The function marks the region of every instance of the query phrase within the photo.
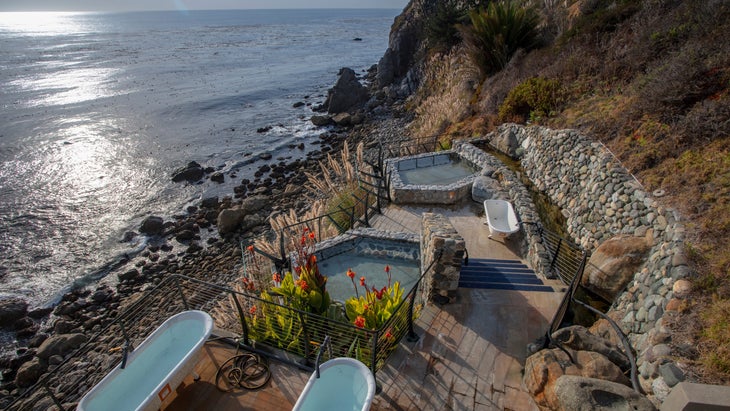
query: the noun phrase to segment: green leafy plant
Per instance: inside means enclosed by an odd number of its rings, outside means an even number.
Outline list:
[[[528,50],[536,46],[538,42],[538,29],[539,17],[534,9],[521,7],[512,2],[491,2],[486,9],[482,8],[473,10],[468,13],[471,24],[456,26],[462,36],[467,55],[483,77],[503,69],[518,49]]]
[[[360,277],[360,286],[364,288],[364,294],[360,295],[354,280],[355,274],[352,270],[348,270],[347,274],[353,283],[357,295],[346,300],[345,305],[345,310],[348,318],[359,328],[364,328],[374,330],[379,330],[396,311],[403,299],[403,290],[397,281],[390,285],[390,267],[386,265],[385,270],[389,278],[388,285],[378,289],[374,286],[369,288],[366,283],[365,277]]]

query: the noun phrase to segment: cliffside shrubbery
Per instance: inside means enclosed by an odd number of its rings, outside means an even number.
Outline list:
[[[500,105],[498,113],[501,120],[507,122],[523,122],[526,120],[534,121],[554,115],[565,99],[565,92],[563,87],[559,81],[552,79],[547,79],[539,77],[532,77],[517,86],[511,90],[502,104]]]
[[[512,2],[492,2],[485,8],[472,9],[468,13],[471,25],[458,25],[457,27],[463,39],[464,49],[474,66],[479,70],[483,77],[503,69],[518,49],[532,49],[538,43],[538,31],[539,15],[531,8],[521,7]]]
[[[486,134],[503,120],[532,121],[555,128],[573,128],[604,143],[642,183],[648,192],[659,190],[667,194],[660,200],[680,213],[687,228],[687,251],[697,273],[693,303],[684,308],[678,322],[684,324],[673,333],[673,342],[688,365],[694,380],[730,383],[730,349],[727,334],[722,333],[730,304],[730,120],[730,42],[726,41],[730,26],[730,2],[717,0],[676,1],[630,1],[571,0],[534,2],[541,20],[535,22],[547,43],[534,50],[534,38],[515,48],[508,47],[488,10],[500,6],[491,2],[486,10],[470,10],[471,23],[460,29],[463,40],[437,59],[423,60],[421,88],[411,103],[417,115],[413,125],[414,134],[421,136],[443,133],[454,135]],[[485,53],[484,50],[508,50],[502,54]]]

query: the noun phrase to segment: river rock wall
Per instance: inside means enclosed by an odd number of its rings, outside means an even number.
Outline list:
[[[647,259],[636,271],[626,288],[615,298],[608,314],[618,322],[636,352],[641,386],[659,402],[664,400],[673,386],[683,379],[682,369],[670,357],[671,351],[668,344],[672,337],[665,324],[666,316],[678,306],[678,300],[686,297],[686,279],[690,274],[683,248],[684,229],[674,211],[663,206],[627,171],[606,147],[572,130],[552,130],[542,127],[525,127],[513,124],[505,124],[486,137],[496,148],[520,160],[523,170],[538,189],[547,194],[554,203],[560,207],[567,218],[567,229],[572,239],[589,251],[594,250],[605,241],[618,235],[631,235],[648,239],[650,247]]]
[[[573,240],[589,251],[593,251],[602,243],[619,235],[628,235],[647,238],[650,248],[645,261],[636,271],[626,287],[614,300],[608,313],[620,326],[629,339],[636,353],[642,387],[658,403],[662,402],[677,383],[683,379],[681,366],[674,362],[669,345],[672,336],[664,323],[668,313],[678,308],[680,299],[685,298],[688,282],[684,279],[690,275],[684,251],[684,229],[677,214],[661,205],[653,196],[646,192],[638,181],[628,173],[606,147],[572,130],[552,130],[541,127],[525,127],[507,123],[485,137],[491,145],[515,158],[519,158],[524,172],[539,190],[547,194],[553,203],[560,207],[567,218],[567,229]]]

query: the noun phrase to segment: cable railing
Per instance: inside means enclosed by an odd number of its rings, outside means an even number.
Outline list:
[[[418,281],[402,299],[390,317],[380,328],[374,330],[357,327],[346,317],[341,304],[332,304],[328,313],[319,315],[281,304],[277,297],[269,298],[244,290],[238,290],[179,275],[171,275],[121,312],[107,325],[9,405],[8,410],[60,409],[71,410],[86,392],[94,386],[121,361],[120,347],[127,346],[134,347],[168,318],[182,311],[195,309],[208,312],[213,318],[218,332],[239,336],[236,342],[239,346],[311,372],[319,346],[326,336],[330,336],[333,355],[357,358],[368,366],[375,375],[404,336],[413,341],[418,339],[412,324],[424,302],[419,291],[424,275],[430,271],[432,264],[422,274]]]

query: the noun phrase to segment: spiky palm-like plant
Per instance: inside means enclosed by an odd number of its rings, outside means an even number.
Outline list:
[[[504,68],[516,51],[520,49],[529,50],[537,45],[539,17],[534,9],[521,7],[512,2],[491,2],[486,9],[481,8],[469,11],[470,25],[457,26],[463,38],[467,54],[483,77],[494,73]]]

